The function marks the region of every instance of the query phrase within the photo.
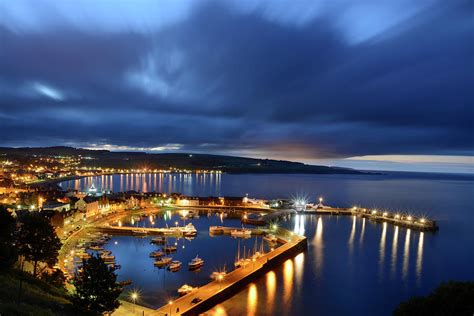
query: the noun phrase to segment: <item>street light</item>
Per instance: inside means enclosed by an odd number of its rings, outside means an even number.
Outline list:
[[[167,303],[170,305],[170,316],[172,313],[172,306],[173,302],[171,300]]]
[[[221,274],[219,274],[218,280],[219,278],[220,290],[221,288],[221,284],[223,279],[223,275]]]
[[[136,301],[138,300],[139,296],[139,295],[138,291],[135,290],[131,292],[130,297],[133,303],[133,312],[135,315],[135,309]]]

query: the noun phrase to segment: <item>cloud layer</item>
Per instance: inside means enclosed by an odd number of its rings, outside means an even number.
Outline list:
[[[428,154],[471,155],[473,148],[473,34],[472,3],[468,1],[398,1],[382,4],[378,1],[359,1],[355,4],[323,1],[298,2],[290,7],[286,1],[209,1],[193,2],[119,1],[115,8],[108,1],[44,1],[44,7],[34,7],[34,1],[19,1],[7,6],[4,0],[0,5],[0,145],[50,145],[65,144],[88,147],[163,149],[262,156],[295,159],[310,159],[390,154]]]

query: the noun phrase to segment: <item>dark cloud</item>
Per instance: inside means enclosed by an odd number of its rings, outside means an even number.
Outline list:
[[[215,2],[206,2],[192,10],[189,16],[164,27],[148,30],[86,31],[73,25],[38,31],[17,31],[10,25],[0,26],[0,140],[3,145],[49,145],[63,143],[82,146],[107,144],[145,148],[182,144],[182,150],[241,153],[311,158],[385,154],[472,154],[473,136],[473,32],[472,5],[468,0],[435,3],[372,37],[362,41],[349,41],[339,28],[332,13],[317,16],[303,24],[283,23],[267,18],[262,10],[241,10]]]

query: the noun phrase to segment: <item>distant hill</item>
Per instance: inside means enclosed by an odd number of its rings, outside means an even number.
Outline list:
[[[18,148],[14,148],[0,147],[0,155],[21,161],[31,159],[34,155],[39,156],[78,156],[87,157],[90,159],[84,159],[82,165],[100,167],[104,168],[167,169],[171,167],[183,169],[196,169],[219,170],[229,173],[300,173],[323,174],[362,174],[362,172],[353,169],[315,165],[309,165],[297,162],[278,160],[249,158],[229,156],[203,154],[175,153],[161,153],[157,154],[153,153],[137,152],[113,152],[106,150],[92,150],[69,147],[42,147],[32,148],[28,147]]]

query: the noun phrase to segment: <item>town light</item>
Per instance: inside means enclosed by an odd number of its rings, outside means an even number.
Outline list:
[[[408,216],[407,219],[408,221],[412,221],[412,216]]]
[[[385,217],[389,214],[386,212],[384,212],[383,215]]]
[[[323,199],[322,197],[319,197],[319,202],[322,203]]]
[[[400,217],[399,213],[398,215],[397,213],[394,217],[395,219],[399,219]]]
[[[372,214],[377,214],[377,210],[374,209],[372,212]]]
[[[420,221],[421,223],[425,223],[426,221],[423,217]]]

